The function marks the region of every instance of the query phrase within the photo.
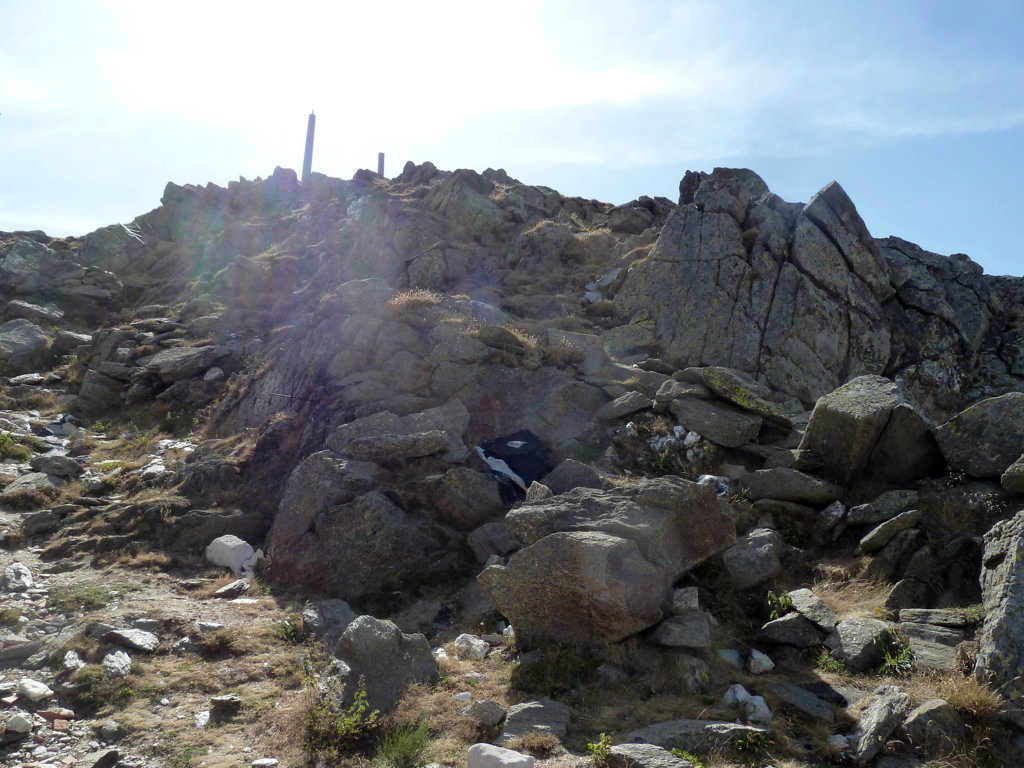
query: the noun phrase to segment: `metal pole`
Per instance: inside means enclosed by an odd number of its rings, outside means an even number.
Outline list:
[[[384,176],[384,153],[379,151],[378,156],[378,175],[382,177]]]
[[[302,180],[304,182],[308,180],[311,172],[313,146],[315,127],[315,113],[311,112],[308,119],[304,159],[303,163]]]

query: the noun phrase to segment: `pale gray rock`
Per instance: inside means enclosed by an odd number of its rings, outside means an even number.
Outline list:
[[[903,728],[911,744],[927,754],[939,756],[951,754],[955,752],[964,736],[964,726],[963,721],[956,709],[945,700],[936,698],[925,701],[909,713],[903,724]]]
[[[577,488],[543,501],[523,504],[508,513],[506,523],[511,534],[524,545],[533,544],[548,534],[566,531],[588,531],[601,532],[633,541],[646,559],[678,576],[725,549],[735,541],[735,525],[725,513],[713,489],[678,478],[644,479],[624,487],[605,491],[586,488]]]
[[[571,642],[617,641],[658,623],[669,602],[674,572],[654,564],[645,558],[635,542],[600,532],[553,532],[514,554],[506,566],[491,565],[477,577],[484,591],[515,628],[518,638],[529,643],[544,639]]]
[[[690,397],[673,399],[668,407],[679,424],[688,430],[696,432],[711,442],[724,447],[737,447],[747,444],[756,438],[761,428],[762,420],[760,416],[739,410],[725,403],[708,401]]]
[[[454,462],[464,461],[469,452],[462,439],[470,420],[470,413],[459,399],[453,399],[443,405],[406,416],[399,416],[388,411],[379,412],[339,426],[327,437],[326,444],[331,450],[360,461],[407,459],[440,454],[443,461]]]
[[[594,414],[595,419],[603,421],[610,421],[653,407],[653,401],[638,392],[632,391],[614,399],[603,406]]]
[[[9,592],[23,592],[32,588],[35,584],[31,571],[27,566],[20,562],[15,562],[4,569],[2,581],[5,590]]]
[[[102,637],[105,641],[119,644],[135,650],[152,653],[159,645],[159,638],[153,633],[138,629],[116,629],[107,633]]]
[[[486,523],[470,533],[467,538],[468,545],[479,563],[486,563],[490,557],[495,556],[504,557],[519,548],[519,544],[509,531],[505,521]]]
[[[799,613],[789,613],[779,618],[772,620],[763,625],[761,629],[762,635],[771,642],[802,648],[815,646],[821,643],[824,635],[815,624]]]
[[[826,478],[843,486],[849,486],[853,480],[865,474],[873,451],[887,424],[894,408],[906,400],[895,383],[881,376],[867,375],[851,380],[817,401],[799,446],[802,456],[812,456],[814,463],[820,466]]]
[[[231,353],[229,348],[216,345],[193,347],[181,346],[163,350],[155,354],[146,364],[146,369],[157,375],[166,383],[171,383],[203,374],[217,361]]]
[[[694,768],[693,762],[677,757],[664,748],[649,744],[616,744],[610,750],[606,763],[609,768]]]
[[[23,318],[35,323],[54,324],[60,323],[66,314],[62,310],[55,306],[35,304],[19,299],[15,299],[8,302],[6,307],[8,318]]]
[[[919,495],[917,491],[903,490],[892,490],[882,494],[871,502],[849,508],[845,522],[850,526],[867,525],[874,525],[891,519],[900,513],[917,507]]]
[[[1024,494],[1024,455],[1023,455],[1007,468],[1000,478],[1001,485],[1008,493],[1015,494]]]
[[[332,598],[311,602],[304,607],[301,615],[303,628],[326,647],[330,649],[335,647],[341,635],[351,622],[356,618],[356,614],[346,601]]]
[[[21,372],[36,364],[46,351],[48,342],[44,333],[40,327],[29,320],[22,318],[16,318],[0,325],[0,362],[7,372]]]
[[[901,622],[910,622],[920,624],[929,624],[950,627],[964,627],[967,623],[964,614],[957,610],[949,609],[906,608],[899,611],[899,618]]]
[[[979,478],[1000,477],[1024,452],[1024,392],[1011,392],[1003,395],[982,400],[961,412],[939,427],[936,435],[943,454],[950,467]]]
[[[770,693],[787,704],[808,716],[815,719],[830,723],[835,722],[835,715],[831,704],[799,686],[790,684],[778,684],[769,688]]]
[[[568,706],[561,702],[546,700],[538,700],[513,705],[506,711],[504,727],[498,740],[503,743],[522,737],[533,730],[548,733],[560,739],[565,736],[570,720],[570,711]]]
[[[462,711],[463,715],[473,720],[485,728],[491,728],[497,726],[505,716],[506,712],[506,708],[496,701],[492,699],[484,699],[473,703]]]
[[[896,686],[882,686],[875,690],[870,704],[861,712],[856,729],[851,739],[852,752],[856,759],[863,762],[871,760],[883,747],[894,730],[902,721],[910,705],[910,700],[906,692]]]
[[[653,724],[627,733],[623,740],[630,743],[650,743],[667,749],[681,748],[694,753],[705,753],[714,749],[732,748],[737,739],[755,734],[771,737],[772,731],[769,727],[718,721],[694,720],[671,720]]]
[[[529,502],[540,501],[549,498],[554,495],[548,486],[538,481],[533,481],[527,489],[526,494],[525,501]]]
[[[1024,511],[1020,511],[1014,517],[997,523],[984,536],[984,550],[980,578],[985,615],[977,659],[976,673],[979,679],[986,680],[998,690],[1018,708],[1024,705],[1024,683],[1019,672],[1024,666]]]
[[[107,653],[100,663],[110,676],[115,677],[127,677],[132,672],[132,661],[130,657],[124,650],[116,649]]]
[[[486,743],[478,743],[469,748],[467,758],[467,768],[534,768],[536,758],[509,749]]]
[[[752,500],[765,499],[774,499],[814,505],[831,503],[842,495],[842,490],[833,484],[791,468],[775,468],[753,471],[740,478],[740,484],[745,487],[747,497]]]
[[[762,417],[765,420],[786,428],[792,427],[792,422],[780,403],[775,401],[774,393],[766,386],[742,371],[719,366],[711,366],[701,369],[701,378],[704,385],[718,396],[741,409]]]
[[[83,466],[71,458],[57,454],[46,454],[33,457],[30,462],[32,469],[36,471],[68,479],[77,477],[82,474],[84,470]]]
[[[827,632],[831,632],[837,622],[834,614],[812,590],[805,588],[790,591],[788,595],[793,604],[795,610],[821,629]]]
[[[839,622],[833,631],[825,640],[825,644],[832,652],[833,656],[843,661],[851,672],[862,672],[875,671],[882,658],[883,641],[891,636],[892,627],[890,623],[876,619],[861,617],[851,617]]]
[[[490,649],[489,643],[477,636],[466,633],[462,633],[453,642],[456,657],[460,659],[473,659],[477,660],[485,658]]]
[[[695,648],[709,648],[712,644],[710,624],[706,613],[699,610],[692,610],[681,614],[671,616],[661,622],[653,628],[648,636],[651,642],[661,646]]]
[[[89,370],[84,375],[78,395],[81,409],[88,414],[93,414],[102,412],[122,405],[125,388],[124,383],[94,370]]]
[[[914,527],[920,522],[922,516],[919,510],[914,509],[901,513],[895,517],[880,524],[865,535],[861,540],[858,546],[859,551],[863,553],[874,553],[884,548],[899,533]]]
[[[761,528],[753,530],[739,539],[735,545],[726,550],[723,554],[724,564],[736,589],[744,589],[757,585],[778,575],[781,569],[782,540],[778,533],[770,529]]]
[[[420,634],[403,634],[393,622],[361,615],[351,622],[342,634],[335,651],[335,656],[344,662],[349,671],[343,696],[346,703],[350,704],[360,677],[365,677],[367,701],[371,709],[379,709],[383,714],[391,711],[406,688],[413,683],[433,684],[438,677],[437,663],[425,638]]]
[[[699,609],[699,591],[697,587],[676,588],[672,595],[672,602],[670,610],[671,614],[676,615]]]
[[[770,672],[775,668],[775,664],[768,655],[755,649],[751,651],[746,664],[747,671],[754,675],[764,674]]]
[[[556,495],[565,493],[577,487],[600,489],[605,487],[604,480],[598,472],[588,465],[573,459],[568,459],[561,462],[549,473],[544,478],[544,484]]]

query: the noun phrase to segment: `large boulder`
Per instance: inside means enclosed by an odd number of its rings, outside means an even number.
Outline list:
[[[666,357],[691,365],[714,365],[755,372],[773,388],[810,402],[849,379],[865,373],[881,373],[890,359],[891,333],[880,303],[892,295],[888,267],[849,198],[837,183],[829,184],[805,206],[789,205],[770,193],[762,180],[748,169],[719,169],[710,174],[686,174],[679,205],[670,215],[649,258],[630,269],[615,299],[618,316],[631,319],[649,318],[652,340],[663,348]]]
[[[634,541],[646,559],[678,576],[725,549],[735,541],[735,527],[712,488],[677,478],[664,477],[638,481],[622,487],[606,491],[589,488],[576,488],[558,496],[522,505],[508,513],[505,520],[509,530],[524,546],[533,544],[549,534],[565,531],[595,531]]]
[[[179,346],[163,350],[155,354],[146,364],[147,370],[156,375],[165,383],[172,383],[180,380],[192,378],[207,371],[215,362],[230,353],[230,348],[214,345],[196,347]]]
[[[614,642],[654,625],[662,618],[671,598],[673,571],[649,562],[634,541],[595,531],[553,532],[513,555],[506,566],[492,565],[477,576],[481,586],[497,607],[511,622],[519,638],[528,643],[550,640],[584,644]]]
[[[368,707],[387,713],[393,709],[408,686],[416,683],[433,684],[438,678],[437,662],[423,634],[404,634],[393,622],[364,615],[353,620],[342,634],[334,653],[348,669],[344,689],[344,703],[350,704],[360,679],[365,681]]]
[[[680,425],[703,436],[712,442],[725,447],[737,447],[747,444],[756,438],[762,425],[761,416],[738,409],[724,402],[711,402],[691,397],[682,397],[671,401],[669,408]]]
[[[1019,672],[1024,666],[1024,546],[1024,511],[1020,511],[1012,518],[998,522],[984,537],[984,552],[980,577],[985,613],[985,617],[976,667],[977,677],[988,681],[1013,703],[1018,710],[1024,706],[1024,683]]]
[[[782,539],[776,531],[769,529],[754,529],[737,541],[735,545],[725,551],[723,561],[733,584],[738,589],[744,589],[757,585],[778,575],[782,568],[780,558],[783,544]]]
[[[873,758],[884,746],[889,737],[902,720],[910,706],[910,699],[906,692],[896,686],[881,686],[874,691],[872,700],[860,715],[856,729],[851,738],[851,746],[854,757],[861,763],[865,763]]]
[[[393,461],[440,454],[445,461],[463,461],[469,452],[462,439],[470,420],[470,414],[460,400],[454,399],[444,405],[402,417],[387,411],[377,413],[339,426],[326,440],[327,447],[339,453],[363,461]]]
[[[0,365],[5,373],[15,373],[23,371],[37,363],[43,356],[47,347],[47,339],[41,328],[29,320],[22,318],[16,318],[0,325]]]
[[[961,412],[939,427],[936,435],[943,455],[952,469],[965,472],[976,477],[1000,477],[1024,452],[1024,392],[1012,392],[983,400]]]
[[[843,661],[849,670],[856,673],[875,671],[882,660],[885,646],[892,636],[892,626],[889,622],[865,617],[850,617],[838,623],[825,641],[825,645],[830,649],[833,656]]]

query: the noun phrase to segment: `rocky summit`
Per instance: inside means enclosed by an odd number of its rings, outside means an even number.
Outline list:
[[[393,180],[362,170],[350,181],[277,169],[269,178],[203,186],[168,184],[156,210],[79,237],[54,238],[37,231],[0,234],[0,760],[4,765],[187,768],[361,765],[596,768],[1013,766],[1024,759],[1024,278],[988,276],[965,254],[937,255],[896,237],[874,238],[839,183],[828,183],[805,204],[783,201],[750,169],[685,173],[677,200],[643,197],[619,207],[521,183],[501,170],[450,172],[411,163]]]

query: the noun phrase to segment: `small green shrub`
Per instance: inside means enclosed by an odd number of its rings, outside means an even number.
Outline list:
[[[696,768],[706,768],[704,762],[694,754],[681,748],[674,748],[670,750],[672,755],[680,759],[688,761]]]
[[[897,635],[891,635],[887,638],[883,633],[879,633],[876,642],[882,646],[883,660],[878,670],[878,675],[894,677],[905,677],[912,673],[914,666],[914,654],[912,648],[901,638]]]
[[[591,755],[593,761],[596,766],[604,766],[607,762],[612,744],[611,739],[606,733],[601,732],[596,742],[588,742],[586,746]]]
[[[770,620],[778,619],[789,611],[794,609],[794,605],[791,597],[787,592],[777,593],[773,591],[769,591],[766,597],[766,601]]]
[[[141,589],[139,585],[128,583],[119,583],[106,585],[98,582],[83,582],[74,584],[55,587],[51,592],[49,602],[51,608],[60,612],[67,612],[81,610],[89,610],[104,607],[116,597],[115,592],[129,592]]]
[[[290,645],[295,645],[300,643],[302,639],[298,617],[290,614],[286,618],[271,625],[271,635],[276,639],[283,643]]]
[[[15,626],[22,614],[18,609],[11,607],[4,608],[0,608],[0,626]]]
[[[801,525],[792,520],[783,520],[777,527],[779,533],[786,544],[797,548],[804,549],[809,545],[809,538],[807,533]]]
[[[105,707],[116,708],[123,706],[134,697],[135,693],[128,678],[112,677],[101,665],[89,664],[78,670],[71,678],[74,689],[73,696],[75,713],[89,715],[93,714]]]
[[[828,653],[822,653],[815,659],[815,667],[820,671],[832,673],[842,673],[846,672],[846,665],[842,660],[832,656]]]
[[[0,459],[14,459],[20,461],[27,461],[33,456],[33,451],[19,440],[18,437],[10,433],[0,433]]]
[[[360,678],[352,704],[346,709],[341,709],[337,703],[339,691],[333,686],[323,693],[313,693],[316,699],[309,709],[306,717],[304,742],[307,752],[323,760],[338,762],[344,756],[359,752],[365,753],[372,745],[382,725],[379,710],[369,710],[364,677]]]
[[[737,738],[734,744],[736,750],[743,753],[754,754],[760,753],[766,750],[770,746],[771,741],[766,733],[762,732],[752,732]]]
[[[426,755],[430,741],[430,735],[428,725],[425,721],[421,721],[415,725],[405,724],[399,724],[380,740],[375,751],[375,760],[379,763],[390,768],[419,768],[426,763]]]

